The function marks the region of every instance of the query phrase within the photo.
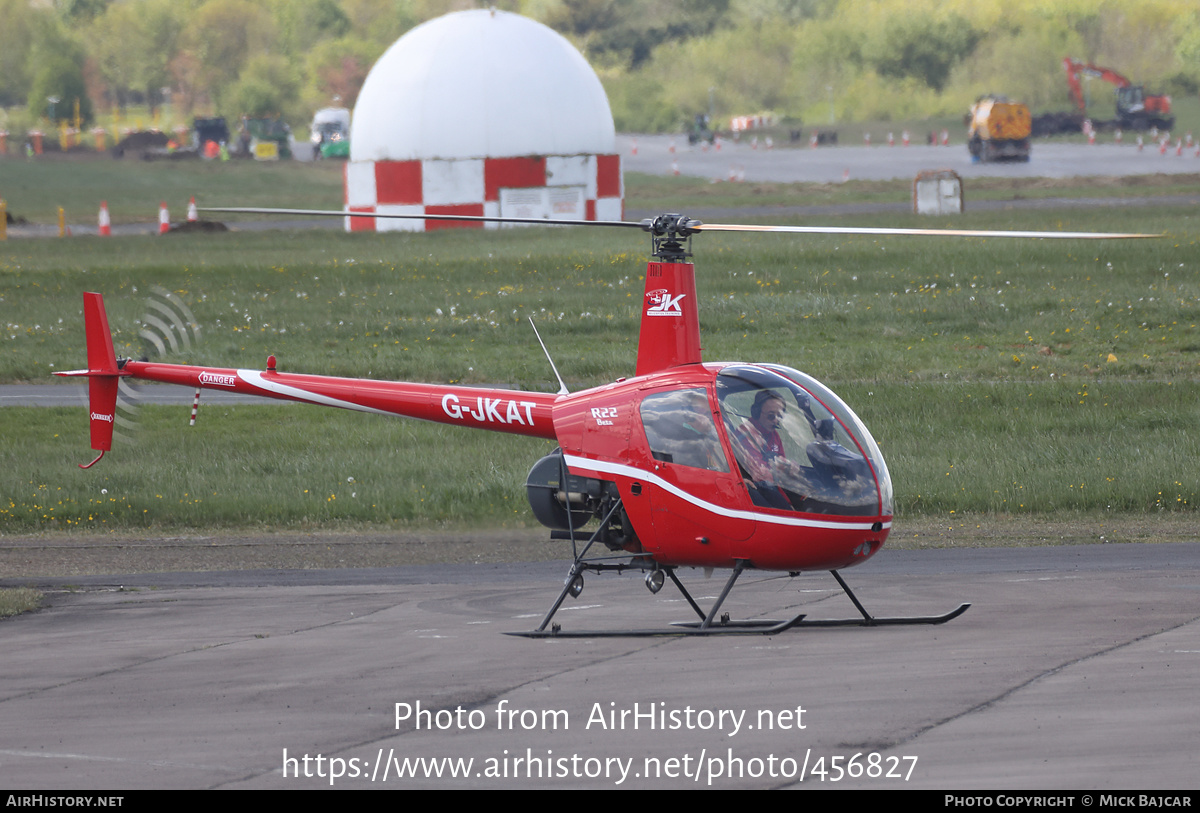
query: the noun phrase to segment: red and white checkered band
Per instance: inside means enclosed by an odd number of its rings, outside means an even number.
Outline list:
[[[575,155],[445,160],[433,159],[398,161],[353,161],[346,164],[344,182],[346,211],[406,214],[452,214],[598,220],[620,220],[623,216],[623,180],[620,155]],[[407,219],[350,218],[346,217],[346,231],[422,231],[443,228],[495,228],[498,224]]]

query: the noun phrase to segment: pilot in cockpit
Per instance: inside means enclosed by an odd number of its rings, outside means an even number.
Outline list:
[[[845,448],[838,440],[836,421],[831,417],[816,419],[806,394],[791,393],[803,418],[787,420],[788,403],[783,394],[769,388],[756,393],[750,412],[750,418],[732,433],[736,455],[743,470],[745,484],[754,504],[785,510],[823,511],[833,507],[859,503],[867,496],[871,481],[864,459]],[[798,460],[788,459],[788,446],[801,451]]]
[[[737,455],[749,475],[746,484],[756,502],[786,510],[793,508],[786,496],[780,491],[781,479],[798,474],[798,466],[787,458],[786,448],[780,431],[788,408],[782,395],[768,389],[757,392],[750,411],[750,420],[742,424],[734,433],[734,441],[744,453]]]

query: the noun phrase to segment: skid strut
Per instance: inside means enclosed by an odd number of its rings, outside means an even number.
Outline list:
[[[508,634],[534,638],[559,637],[637,637],[748,634],[768,635],[784,631],[798,625],[804,618],[803,613],[783,621],[730,621],[727,614],[714,624],[718,612],[740,575],[751,563],[747,560],[738,560],[722,591],[709,611],[705,613],[675,575],[674,568],[654,568],[642,560],[615,564],[583,560],[584,556],[595,539],[595,534],[572,564],[563,588],[539,627],[534,631]],[[666,573],[701,620],[697,622],[688,622],[661,629],[592,631],[563,631],[559,625],[550,623],[568,594],[577,595],[582,588],[582,573],[586,570],[601,572],[607,570],[621,570],[637,568],[655,571],[660,570]]]
[[[590,570],[598,573],[608,570],[614,570],[618,572],[639,566],[644,569],[644,565],[625,562],[614,564],[605,562],[606,557],[590,560],[586,558],[589,550],[598,539],[609,521],[621,509],[622,501],[617,499],[605,515],[596,532],[592,534],[582,549],[575,548],[575,555],[563,588],[539,626],[536,630],[525,635],[540,637],[545,634],[556,634],[560,628],[555,624],[549,633],[545,632],[567,595],[578,596],[583,590],[583,572]],[[573,547],[575,547],[575,534],[573,526],[570,530]],[[568,510],[568,525],[572,524],[570,514]],[[561,482],[565,482],[565,476]]]
[[[861,615],[861,619],[807,620],[802,626],[856,626],[913,625],[935,625],[944,623],[960,616],[970,607],[971,603],[963,603],[951,612],[937,616],[875,617],[868,613],[837,570],[830,570],[831,573]]]

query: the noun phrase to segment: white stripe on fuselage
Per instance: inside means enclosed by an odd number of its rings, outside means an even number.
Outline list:
[[[253,386],[271,392],[311,403],[384,415],[394,415],[394,413],[315,393],[296,387],[266,380],[261,372],[256,370],[240,369],[236,372],[240,378]]]
[[[644,481],[648,481],[695,506],[723,517],[765,522],[787,526],[832,529],[872,530],[874,522],[835,522],[777,515],[728,508],[711,503],[685,491],[646,470],[622,464],[596,460],[568,454],[564,458],[571,469],[579,468],[605,474],[618,474]],[[888,521],[883,523],[883,528],[890,528],[892,523]]]

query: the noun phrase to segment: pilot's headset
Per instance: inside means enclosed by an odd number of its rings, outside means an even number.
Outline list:
[[[777,393],[771,390],[764,389],[759,391],[756,395],[751,408],[751,416],[755,421],[759,421],[763,408],[768,400],[779,400],[784,406],[785,414],[787,409],[787,404],[785,399]]]
[[[781,395],[775,391],[764,389],[757,393],[751,408],[751,416],[755,421],[759,421],[763,407],[768,400],[777,399],[783,403],[786,414],[787,409],[787,400]],[[795,392],[794,396],[798,407],[807,417],[810,424],[815,424],[816,419],[812,412],[809,395],[802,392]]]

